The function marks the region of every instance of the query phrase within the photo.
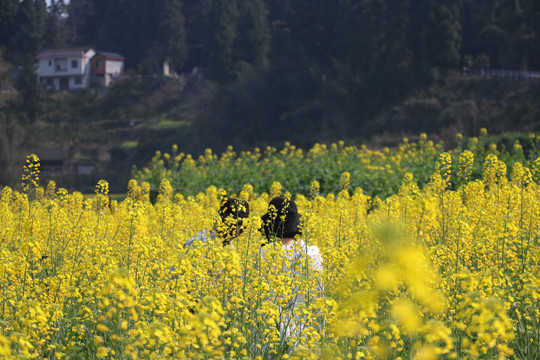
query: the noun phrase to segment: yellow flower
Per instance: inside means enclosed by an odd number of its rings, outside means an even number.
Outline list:
[[[0,354],[3,358],[8,359],[10,358],[12,354],[11,349],[11,343],[9,339],[1,334],[0,335]]]
[[[401,324],[405,330],[409,333],[416,333],[423,322],[421,316],[411,303],[409,301],[401,300],[393,305],[392,309],[392,313]]]
[[[108,348],[101,346],[97,348],[96,355],[99,359],[100,358],[107,356],[109,351]]]
[[[413,355],[413,359],[416,360],[434,360],[438,359],[438,356],[436,351],[434,347],[430,345],[426,345],[417,350]]]
[[[107,326],[102,324],[98,324],[97,327],[97,329],[101,332],[108,332],[110,330]]]

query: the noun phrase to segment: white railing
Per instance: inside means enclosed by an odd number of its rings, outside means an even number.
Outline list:
[[[475,75],[489,77],[496,77],[505,78],[524,81],[540,81],[540,72],[536,71],[529,71],[509,70],[487,69],[463,69],[462,72],[463,75]]]

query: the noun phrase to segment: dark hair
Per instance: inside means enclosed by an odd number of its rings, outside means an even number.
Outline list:
[[[249,215],[249,204],[245,200],[234,198],[224,197],[222,200],[219,213],[223,221],[230,216],[236,219],[246,219]]]
[[[248,218],[249,216],[249,204],[244,200],[235,198],[223,197],[219,211],[220,218],[223,225],[220,230],[218,226],[218,232],[223,241],[223,245],[228,245],[230,239],[241,233],[243,230],[243,219]]]
[[[297,207],[294,201],[285,197],[279,196],[271,200],[268,207],[267,213],[262,216],[262,230],[268,241],[270,242],[286,238],[293,238],[297,235],[301,235],[301,224],[300,220],[301,216],[298,212]]]

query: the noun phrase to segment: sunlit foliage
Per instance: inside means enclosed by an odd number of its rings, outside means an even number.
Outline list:
[[[278,181],[285,191],[308,196],[312,190],[313,182],[317,181],[320,194],[338,193],[345,184],[351,189],[362,188],[365,193],[373,197],[385,198],[397,192],[406,173],[412,173],[417,184],[422,187],[427,183],[438,165],[446,167],[443,176],[448,177],[451,188],[455,189],[464,182],[482,178],[484,160],[495,155],[510,168],[518,161],[529,168],[540,155],[540,139],[533,134],[521,143],[517,140],[509,146],[496,145],[485,129],[481,129],[479,136],[464,140],[461,134],[456,135],[456,147],[446,150],[443,143],[434,143],[425,133],[420,135],[417,142],[410,142],[406,137],[397,147],[373,150],[366,147],[346,146],[342,141],[328,145],[316,143],[310,150],[304,151],[287,142],[281,150],[271,147],[237,153],[231,146],[219,156],[210,149],[196,159],[189,154],[179,153],[176,145],[168,152],[158,151],[146,167],[133,173],[133,178],[150,183],[151,187],[157,189],[161,180],[166,178],[177,191],[189,195],[195,195],[213,185],[236,193],[240,192],[244,184],[250,184],[256,193],[267,192],[274,181]],[[444,151],[448,155],[440,156]]]

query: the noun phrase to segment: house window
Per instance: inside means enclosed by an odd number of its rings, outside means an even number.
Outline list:
[[[54,88],[54,82],[52,78],[45,78],[43,79],[42,80],[42,84],[46,91],[47,90],[53,90]]]
[[[82,83],[82,77],[75,77],[74,80],[74,84],[77,85],[81,85]]]
[[[71,63],[71,68],[77,68],[78,66],[78,61],[76,60],[72,60]]]
[[[96,60],[96,68],[101,68],[101,60]]]
[[[49,67],[52,66],[52,62],[50,59],[48,62]]]

